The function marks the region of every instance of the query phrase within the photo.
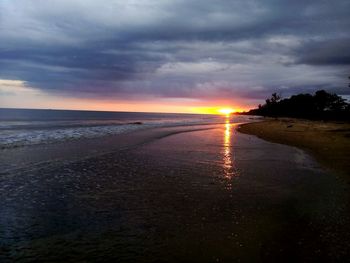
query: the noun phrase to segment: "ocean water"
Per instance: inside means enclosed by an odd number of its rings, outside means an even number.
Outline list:
[[[226,119],[222,116],[216,115],[182,114],[150,113],[126,112],[77,111],[67,110],[45,110],[23,109],[0,109],[0,148],[10,148],[33,145],[51,143],[88,138],[93,138],[131,132],[139,130],[159,127],[222,123]],[[232,122],[240,122],[242,118],[235,116]]]

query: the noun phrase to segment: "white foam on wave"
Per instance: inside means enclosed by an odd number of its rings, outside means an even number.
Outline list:
[[[216,123],[224,121],[226,119],[218,118],[207,118],[176,119],[156,120],[141,124],[129,123],[119,124],[108,122],[111,124],[107,126],[105,122],[97,123],[83,122],[81,126],[71,126],[78,124],[75,122],[71,122],[67,123],[63,122],[55,122],[51,123],[39,122],[0,122],[0,148],[4,149],[25,146],[61,142],[82,139],[94,138],[125,133],[148,128],[155,127],[186,125],[192,125],[210,123]],[[235,116],[230,122],[241,122],[247,120],[247,116]]]
[[[43,144],[66,141],[81,139],[86,138],[93,138],[111,135],[124,133],[133,131],[148,127],[150,125],[125,124],[123,125],[97,126],[89,127],[62,128],[60,129],[24,130],[10,130],[0,131],[0,148],[10,148],[30,145]]]

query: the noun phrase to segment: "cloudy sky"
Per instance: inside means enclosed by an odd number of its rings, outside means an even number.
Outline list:
[[[273,92],[278,92],[284,97],[301,92],[311,92],[322,89],[344,95],[350,95],[347,77],[350,73],[350,0],[344,0],[301,0],[226,0],[111,0],[107,1],[77,0],[0,0],[0,107],[57,108],[187,112],[202,107],[228,106],[238,109],[247,109],[261,103]]]

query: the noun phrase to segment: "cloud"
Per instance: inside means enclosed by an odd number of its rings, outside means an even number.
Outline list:
[[[23,95],[23,93],[27,95],[28,94],[35,94],[38,92],[34,89],[32,89],[26,86],[25,82],[20,80],[12,80],[0,79],[0,94],[3,95]]]
[[[308,41],[298,50],[296,56],[299,56],[298,62],[313,65],[350,65],[350,36],[349,38],[331,39],[317,41],[317,40]]]
[[[350,94],[346,84],[346,76],[349,72],[350,21],[347,10],[350,10],[350,1],[340,0],[335,2],[271,0],[257,1],[250,0],[244,1],[179,0],[107,1],[100,3],[90,0],[56,0],[52,1],[36,0],[5,0],[0,2],[0,78],[21,80],[29,86],[48,93],[77,97],[132,99],[137,98],[187,98],[205,100],[225,98],[251,98],[262,99],[276,91],[288,95],[293,93],[314,91],[320,87],[345,94]]]

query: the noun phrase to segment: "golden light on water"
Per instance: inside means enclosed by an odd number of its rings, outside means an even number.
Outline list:
[[[229,118],[226,118],[224,136],[224,144],[223,157],[223,161],[224,177],[228,179],[231,179],[233,176],[233,166],[232,157],[231,133],[232,135],[231,127],[232,125]]]

